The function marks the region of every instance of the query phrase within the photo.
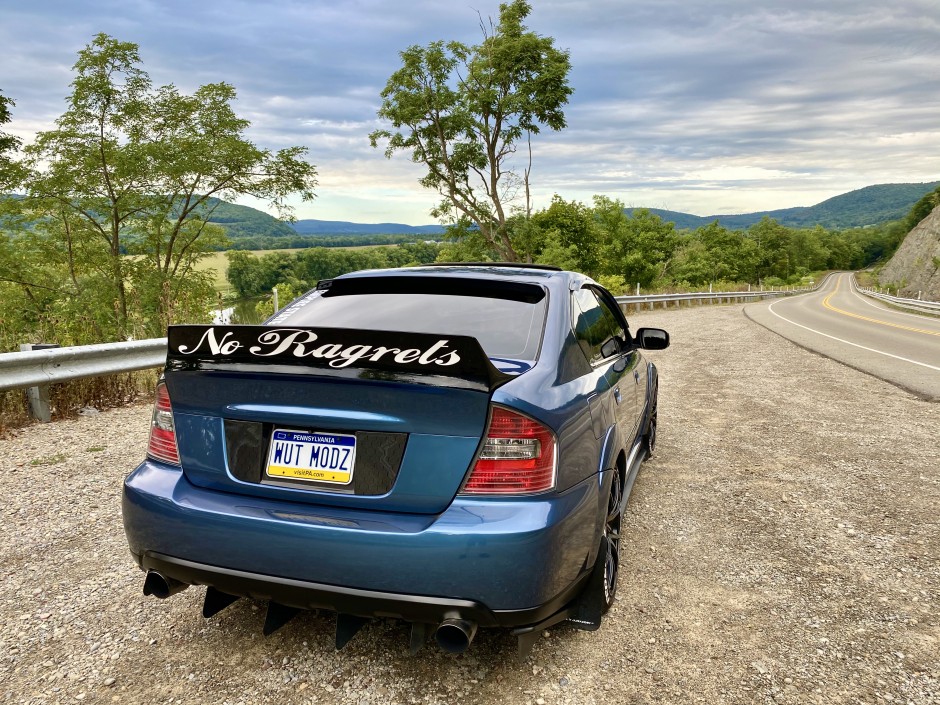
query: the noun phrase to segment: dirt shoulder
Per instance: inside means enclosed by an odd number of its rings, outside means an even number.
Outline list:
[[[14,703],[96,702],[275,703],[715,703],[936,703],[940,697],[940,563],[938,441],[940,406],[795,346],[744,318],[740,305],[639,314],[633,325],[662,325],[672,333],[673,348],[652,355],[661,371],[660,434],[657,456],[644,466],[629,502],[618,601],[598,633],[555,628],[541,639],[527,663],[515,663],[515,641],[501,632],[483,631],[466,655],[454,658],[430,648],[408,658],[406,628],[380,620],[368,626],[341,652],[333,651],[333,617],[303,614],[270,638],[262,637],[263,608],[244,599],[208,621],[201,617],[202,588],[193,588],[162,602],[141,596],[142,577],[126,550],[120,515],[120,482],[144,449],[150,408],[140,405],[15,432],[0,443],[0,565],[0,701]]]

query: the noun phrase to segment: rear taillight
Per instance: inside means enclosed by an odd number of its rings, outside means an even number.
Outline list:
[[[517,412],[494,406],[486,438],[480,455],[462,490],[463,494],[528,494],[542,492],[553,488],[555,481],[555,439],[553,433],[542,424]]]
[[[148,449],[148,456],[154,459],[171,464],[180,465],[171,403],[165,383],[161,382],[156,387],[156,399],[154,407]]]

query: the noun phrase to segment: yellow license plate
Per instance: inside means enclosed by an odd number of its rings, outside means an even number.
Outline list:
[[[347,485],[352,481],[355,459],[356,437],[352,435],[275,429],[272,435],[266,467],[266,474],[271,477],[323,482]]]

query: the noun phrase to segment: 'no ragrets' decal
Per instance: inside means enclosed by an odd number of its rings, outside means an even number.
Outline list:
[[[206,363],[247,363],[294,365],[329,369],[360,368],[423,375],[453,377],[491,389],[506,378],[491,365],[477,339],[466,336],[452,336],[402,332],[309,327],[229,326],[186,325],[169,327],[168,366],[177,369],[202,366]]]

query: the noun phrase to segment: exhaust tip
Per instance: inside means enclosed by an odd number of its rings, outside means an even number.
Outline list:
[[[146,575],[143,590],[144,595],[156,597],[160,599],[165,599],[187,588],[187,584],[167,577],[157,571],[149,570]]]
[[[474,638],[477,628],[477,624],[471,621],[458,619],[447,619],[436,629],[435,638],[438,645],[442,650],[449,653],[458,654],[465,652]]]

